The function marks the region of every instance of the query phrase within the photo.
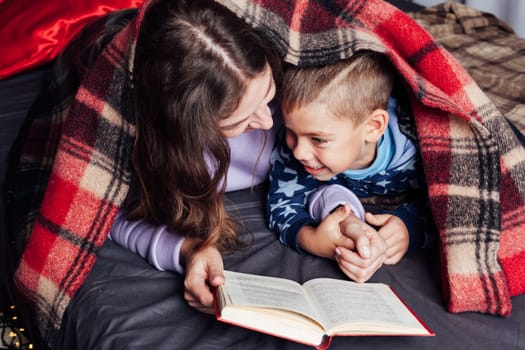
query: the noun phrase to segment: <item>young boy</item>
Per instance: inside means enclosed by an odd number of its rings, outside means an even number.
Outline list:
[[[292,66],[284,72],[280,95],[286,132],[285,141],[274,150],[267,208],[269,227],[280,234],[281,242],[301,253],[305,251],[318,256],[336,259],[343,272],[353,279],[364,283],[383,263],[395,264],[405,255],[410,245],[419,246],[424,233],[424,200],[410,201],[410,196],[420,190],[421,184],[415,144],[400,131],[398,123],[398,102],[392,95],[394,72],[385,55],[363,50],[351,58],[327,66],[302,68]],[[360,237],[355,231],[362,230],[367,237],[377,233],[384,243],[370,241],[370,246],[384,251],[385,257],[360,275],[356,271],[366,265],[365,256],[356,250],[356,241],[347,237]],[[364,201],[371,198],[380,198],[383,202],[396,205],[388,207],[366,207],[370,212],[363,215],[355,195]],[[335,211],[338,206],[349,202],[352,214],[348,215],[349,205]],[[350,257],[349,252],[354,252],[353,256],[345,261],[342,256]]]

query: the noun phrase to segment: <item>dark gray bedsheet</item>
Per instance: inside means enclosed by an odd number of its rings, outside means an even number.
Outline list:
[[[157,271],[138,256],[108,241],[103,248],[92,272],[69,306],[63,323],[62,338],[55,349],[285,349],[301,349],[305,346],[263,334],[218,322],[213,316],[202,314],[190,308],[183,299],[183,279],[174,273]],[[525,296],[513,298],[513,314],[507,319],[475,313],[451,314],[446,311],[441,296],[436,251],[422,251],[408,256],[395,266],[384,266],[372,279],[390,284],[407,303],[435,333],[436,337],[334,337],[331,349],[501,349],[520,349],[525,347],[525,339],[522,328],[525,320]],[[273,233],[265,228],[263,212],[264,189],[259,188],[254,191],[247,190],[229,194],[227,198],[237,204],[229,206],[243,218],[247,228],[242,235],[249,244],[244,250],[225,258],[225,266],[230,269],[261,274],[287,277],[298,281],[302,281],[321,276],[344,278],[334,262],[310,256],[300,256],[281,245]]]

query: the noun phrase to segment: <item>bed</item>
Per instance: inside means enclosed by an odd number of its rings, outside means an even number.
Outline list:
[[[94,267],[66,307],[59,332],[45,339],[34,338],[41,348],[64,349],[304,349],[304,345],[218,322],[214,316],[199,313],[188,306],[183,297],[183,278],[175,273],[158,271],[138,256],[118,246],[110,240],[106,240],[99,252]],[[435,333],[435,337],[337,337],[331,344],[331,349],[525,349],[525,295],[512,296],[512,310],[507,317],[477,312],[449,312],[443,295],[440,265],[440,250],[435,248],[410,252],[398,265],[381,267],[371,281],[388,283]],[[514,123],[518,136],[525,128],[525,40],[516,37],[506,25],[495,18],[458,4],[446,4],[433,8],[419,8],[402,1],[391,1],[411,15],[458,59],[497,106]],[[245,244],[244,248],[233,254],[225,256],[225,268],[245,272],[290,278],[302,282],[317,277],[345,278],[332,261],[310,256],[300,256],[283,246],[266,227],[264,216],[265,186],[226,194],[228,211],[244,223],[240,235]],[[0,122],[2,167],[0,173],[3,181],[7,166],[7,154],[50,66],[46,64],[24,70],[0,81]],[[8,232],[2,232],[4,258],[13,252]]]

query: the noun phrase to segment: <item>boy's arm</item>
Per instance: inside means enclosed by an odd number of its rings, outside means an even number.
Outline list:
[[[298,238],[298,234],[301,228],[306,225],[316,225],[315,221],[310,215],[306,209],[306,204],[308,196],[317,185],[315,179],[308,179],[301,173],[300,168],[285,145],[278,145],[273,151],[271,160],[272,164],[272,169],[270,175],[270,183],[267,201],[267,208],[266,212],[268,225],[270,229],[279,234],[279,238],[282,243],[300,253],[303,253],[299,245]]]
[[[347,203],[354,215],[361,220],[364,220],[365,211],[359,199],[352,191],[341,185],[337,184],[331,184],[329,185],[322,185],[309,196],[308,201],[308,207],[310,215],[317,221],[321,221],[325,218],[338,207]]]

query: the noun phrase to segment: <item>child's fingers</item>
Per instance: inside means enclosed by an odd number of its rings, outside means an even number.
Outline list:
[[[365,268],[371,263],[366,259],[361,257],[358,253],[353,250],[348,249],[341,247],[337,247],[335,251],[336,255],[336,259],[339,263],[339,261],[344,262],[350,265],[353,265],[359,268]]]
[[[352,239],[343,235],[341,235],[341,236],[336,244],[337,244],[338,247],[346,248],[345,249],[353,251],[356,249],[356,242]]]
[[[335,209],[332,213],[327,216],[326,219],[332,220],[336,222],[338,224],[345,220],[351,212],[349,205],[345,204],[346,205],[341,205]]]
[[[383,259],[377,259],[373,260],[367,259],[362,259],[358,254],[354,252],[341,249],[340,254],[336,254],[336,260],[338,264],[341,269],[348,277],[356,282],[361,283],[365,282],[372,277],[375,272],[381,267],[383,263]]]
[[[373,226],[379,227],[385,225],[385,224],[388,220],[390,216],[389,214],[373,214],[369,212],[365,213],[365,218],[366,222]]]

